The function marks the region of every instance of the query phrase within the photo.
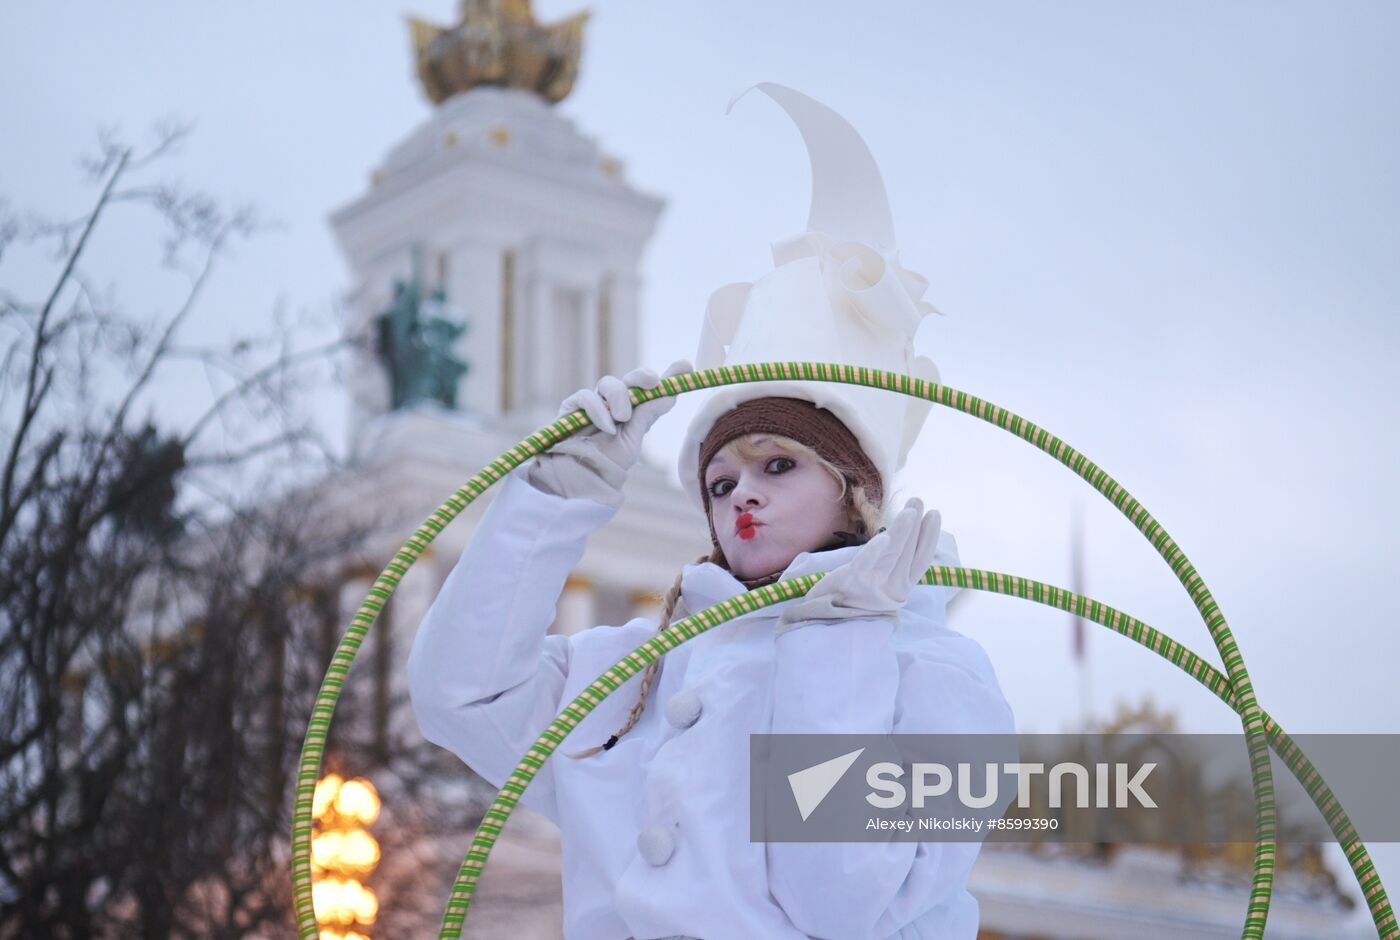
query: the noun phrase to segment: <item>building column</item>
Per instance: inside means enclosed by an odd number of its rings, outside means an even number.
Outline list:
[[[555,395],[550,366],[553,355],[552,333],[547,320],[551,310],[550,300],[551,286],[539,272],[537,263],[532,259],[527,266],[529,272],[524,278],[520,292],[519,330],[516,339],[516,386],[520,391],[517,407],[525,409],[537,408],[550,401],[558,401],[559,397]]]
[[[645,592],[640,591],[631,593],[630,600],[630,616],[634,618],[639,617],[658,622],[663,608],[663,598],[654,592]]]
[[[596,625],[596,598],[593,583],[587,579],[572,574],[567,580],[556,607],[556,618],[549,632],[554,634],[571,635]]]
[[[595,289],[585,288],[578,291],[577,315],[580,319],[579,328],[581,348],[573,352],[579,359],[579,369],[584,385],[592,387],[604,373],[598,370],[602,360],[600,348],[599,312],[597,306],[597,293]]]

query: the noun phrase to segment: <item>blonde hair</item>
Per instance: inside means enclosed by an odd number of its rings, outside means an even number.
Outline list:
[[[845,502],[851,522],[856,526],[857,534],[869,537],[880,528],[883,508],[871,501],[863,486],[852,485],[840,469],[806,445],[780,435],[756,433],[742,436],[726,444],[716,453],[751,462],[764,454],[764,443],[776,444],[792,456],[813,460],[836,479],[842,489],[837,499]],[[650,691],[661,669],[662,658],[658,657],[647,666],[642,676],[638,697],[629,712],[626,722],[603,744],[565,755],[573,759],[582,759],[611,748],[638,723],[645,709]],[[666,629],[671,623],[681,596],[683,571],[665,595],[662,612],[658,621],[657,634]],[[715,561],[721,556],[717,546],[711,552],[696,559],[695,564]],[[704,486],[703,475],[699,485]]]

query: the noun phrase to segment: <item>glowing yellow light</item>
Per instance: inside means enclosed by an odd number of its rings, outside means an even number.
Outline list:
[[[356,919],[355,905],[358,900],[358,893],[361,888],[358,882],[349,881],[340,883],[337,901],[337,908],[335,912],[335,919],[340,923],[348,925],[354,923]]]
[[[346,907],[343,889],[345,883],[339,879],[331,879],[328,883],[327,896],[328,900],[325,921],[333,923],[348,924],[353,922],[353,913]]]
[[[373,823],[378,817],[380,810],[380,801],[372,784],[365,780],[358,778],[341,784],[335,799],[334,807],[337,813],[356,819],[367,825]]]
[[[375,867],[380,859],[380,851],[378,843],[366,830],[358,828],[345,833],[338,847],[339,858],[347,867],[361,871],[367,871]]]
[[[371,834],[358,824],[371,823],[379,816],[380,802],[373,784],[359,778],[348,780],[332,773],[317,784],[312,806],[317,819],[317,830],[312,839],[311,854],[316,877],[312,890],[314,915],[321,926],[320,940],[370,940],[369,936],[349,928],[353,925],[362,930],[377,919],[379,904],[375,892],[355,878],[367,876],[380,861],[380,846]]]
[[[312,893],[313,907],[316,918],[319,923],[326,923],[336,920],[335,915],[338,909],[339,893],[339,879],[324,879],[314,884]]]
[[[345,835],[338,831],[330,831],[318,834],[313,838],[311,851],[313,864],[324,869],[335,868],[343,853],[343,845],[345,841]]]
[[[319,780],[314,791],[312,813],[313,817],[318,819],[323,817],[330,808],[343,784],[343,778],[335,774],[331,774]]]
[[[364,924],[373,923],[377,916],[378,908],[377,898],[373,891],[358,882],[335,880],[332,888],[328,889],[327,921],[348,925],[357,922]]]

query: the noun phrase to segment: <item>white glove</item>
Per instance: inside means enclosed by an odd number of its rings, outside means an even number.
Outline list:
[[[527,474],[529,482],[542,491],[566,498],[586,498],[617,508],[622,502],[622,488],[627,472],[640,459],[642,439],[653,424],[675,405],[675,397],[664,397],[632,408],[629,387],[655,388],[661,380],[652,369],[635,369],[622,377],[604,376],[593,389],[580,389],[566,398],[561,404],[557,419],[582,408],[594,426],[583,429],[536,457]],[[663,378],[695,371],[687,360],[678,360],[665,372]]]
[[[941,515],[936,509],[924,514],[921,499],[909,500],[888,527],[860,548],[847,564],[828,573],[805,596],[794,601],[784,609],[775,628],[775,636],[813,621],[881,618],[896,621],[914,585],[921,579],[934,558],[941,528]]]

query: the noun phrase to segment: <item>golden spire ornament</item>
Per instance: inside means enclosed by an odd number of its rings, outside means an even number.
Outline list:
[[[582,43],[582,29],[590,13],[585,10],[550,25],[536,22],[528,0],[462,0],[459,24],[447,28],[413,17],[409,18],[415,52],[417,74],[426,94],[435,104],[481,85],[531,90],[552,104],[568,96],[576,79]]]

